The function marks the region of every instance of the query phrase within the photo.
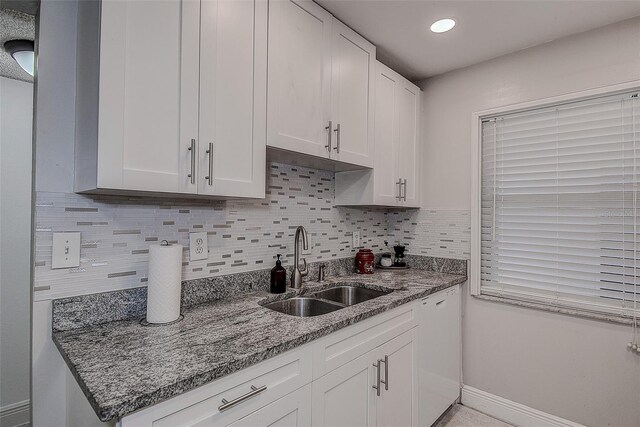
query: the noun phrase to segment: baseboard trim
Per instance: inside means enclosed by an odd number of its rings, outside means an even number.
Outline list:
[[[464,385],[461,394],[461,403],[464,405],[503,421],[521,427],[584,427],[583,425],[555,416],[487,392],[471,387]]]
[[[30,403],[29,399],[24,401],[18,402],[1,407],[0,408],[0,425],[4,427],[15,427],[28,425],[30,422]]]

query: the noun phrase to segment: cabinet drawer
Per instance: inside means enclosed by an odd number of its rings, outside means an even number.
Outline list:
[[[189,426],[216,426],[229,424],[297,389],[310,382],[312,370],[311,363],[311,346],[306,346],[286,353],[253,366],[189,392],[126,417],[122,420],[121,427],[143,426],[166,427]],[[220,411],[224,398],[226,402],[237,402]],[[252,386],[258,389],[253,391]]]
[[[317,378],[333,370],[379,346],[417,325],[414,310],[415,304],[406,304],[386,313],[375,316],[370,319],[334,333],[314,344],[314,356],[313,379]]]

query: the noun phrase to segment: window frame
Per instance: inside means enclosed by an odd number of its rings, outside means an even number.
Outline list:
[[[471,165],[471,254],[469,274],[469,285],[471,296],[485,296],[481,292],[481,208],[482,186],[482,121],[492,117],[522,112],[569,103],[577,102],[598,97],[619,95],[631,91],[640,90],[640,79],[628,82],[617,84],[535,100],[527,102],[509,105],[476,112],[472,114]],[[565,306],[542,303],[534,303],[556,308]],[[521,299],[526,302],[531,300]]]

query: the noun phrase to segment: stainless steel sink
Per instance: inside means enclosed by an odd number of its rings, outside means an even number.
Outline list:
[[[311,296],[325,300],[333,301],[348,306],[353,305],[388,294],[389,292],[382,291],[359,287],[345,285],[332,288],[311,294]]]
[[[308,297],[297,297],[265,304],[264,307],[286,314],[299,317],[310,317],[325,314],[344,308],[344,306],[327,301]]]

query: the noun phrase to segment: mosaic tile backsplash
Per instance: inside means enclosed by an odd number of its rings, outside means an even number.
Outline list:
[[[467,259],[469,250],[469,233],[451,225],[457,223],[468,230],[468,213],[441,211],[388,211],[380,209],[334,207],[334,176],[331,172],[273,163],[269,167],[266,198],[245,200],[199,200],[102,196],[86,196],[77,194],[40,192],[36,193],[35,300],[43,300],[144,286],[147,279],[148,245],[166,240],[184,245],[183,280],[188,280],[272,268],[277,253],[283,254],[283,265],[292,263],[294,234],[297,225],[304,225],[310,236],[310,250],[303,254],[309,262],[352,257],[358,252],[351,245],[353,231],[360,231],[362,245],[378,252],[383,250],[385,241],[409,244],[409,253]],[[81,232],[81,263],[79,268],[51,270],[52,232],[77,231]],[[190,262],[188,250],[189,232],[207,231],[210,257],[206,260]]]
[[[470,245],[471,231],[469,210],[437,210],[422,209],[418,210],[412,210],[388,212],[387,217],[387,226],[393,241],[402,242],[407,246],[407,252],[416,255],[426,255],[434,257],[462,259],[470,259]]]

